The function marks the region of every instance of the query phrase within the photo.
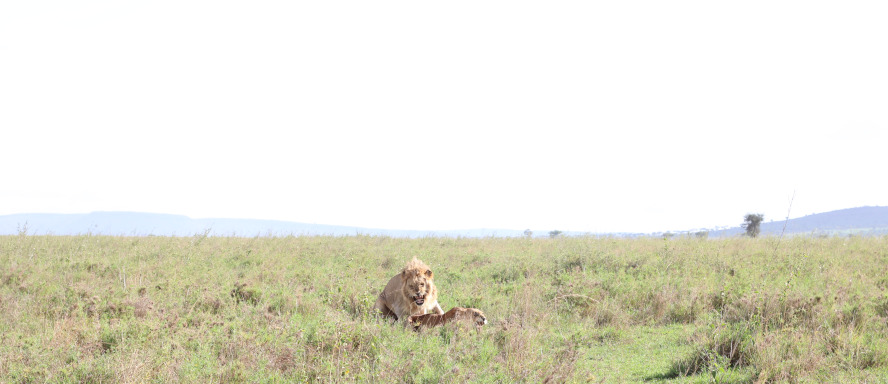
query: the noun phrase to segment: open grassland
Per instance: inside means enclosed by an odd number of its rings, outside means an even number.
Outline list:
[[[491,382],[888,382],[888,237],[749,239],[634,239],[588,238],[538,239],[397,239],[381,237],[287,237],[275,238],[32,236],[0,236],[0,382]],[[449,325],[416,333],[374,317],[369,311],[383,285],[414,255],[432,267],[444,310],[458,306],[481,308],[492,322],[479,331]]]

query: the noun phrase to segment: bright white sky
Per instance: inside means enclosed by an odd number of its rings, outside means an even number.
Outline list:
[[[453,2],[287,1],[27,1],[0,2],[0,213],[131,211],[181,214],[196,218],[253,218],[396,229],[458,229],[481,228],[653,232],[739,224],[746,212],[764,212],[766,221],[785,217],[794,192],[791,217],[865,205],[888,205],[888,180],[885,176],[888,115],[888,3],[882,1],[609,1],[457,1]]]

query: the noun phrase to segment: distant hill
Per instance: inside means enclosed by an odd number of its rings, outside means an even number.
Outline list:
[[[771,222],[762,222],[761,227],[761,235],[780,235],[786,223],[785,234],[838,235],[852,234],[875,235],[888,234],[888,207],[880,207],[862,207],[845,209],[809,215],[788,220],[775,220]],[[722,230],[709,232],[710,237],[734,236],[746,233],[738,224],[738,227]]]
[[[206,233],[211,235],[251,237],[256,236],[317,235],[343,236],[364,235],[400,237],[524,237],[524,230],[496,229],[476,229],[443,231],[395,230],[301,223],[284,221],[222,218],[214,219],[194,219],[180,215],[122,212],[94,212],[86,214],[19,214],[0,216],[0,235],[14,235],[26,230],[28,234],[76,235],[86,234],[122,236],[189,236]],[[786,234],[835,235],[853,234],[872,235],[888,234],[888,207],[860,207],[815,214],[788,220],[786,224]],[[761,235],[779,235],[783,229],[784,220],[761,223]],[[738,227],[708,232],[710,237],[734,236],[744,234],[744,229]],[[621,233],[601,234],[602,235],[621,237],[646,236],[643,234]],[[549,230],[533,230],[534,237],[548,237]],[[590,233],[564,231],[561,236],[582,236]]]
[[[179,215],[126,212],[94,212],[86,214],[19,214],[0,216],[0,235],[17,234],[25,230],[29,234],[75,235],[86,234],[124,236],[189,236],[206,233],[211,235],[252,237],[252,236],[325,235],[341,236],[350,235],[369,235],[399,237],[422,237],[431,236],[454,237],[485,237],[489,236],[508,237],[523,236],[523,231],[499,229],[478,229],[443,231],[391,230],[267,220],[239,219],[194,219]]]

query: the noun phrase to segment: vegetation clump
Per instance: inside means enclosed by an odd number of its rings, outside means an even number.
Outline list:
[[[261,294],[258,290],[251,288],[247,288],[247,283],[235,283],[234,288],[230,292],[230,296],[234,298],[238,304],[244,302],[254,305],[258,304],[261,299]],[[210,305],[215,309],[217,309],[219,305]]]

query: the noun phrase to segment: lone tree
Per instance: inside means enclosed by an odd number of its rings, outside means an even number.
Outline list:
[[[764,215],[759,213],[760,214],[747,214],[745,215],[743,224],[741,225],[745,230],[747,235],[754,238],[758,236],[760,232],[760,225],[763,220]]]
[[[549,237],[551,238],[555,238],[562,234],[562,231],[558,230],[554,230],[549,232]]]

